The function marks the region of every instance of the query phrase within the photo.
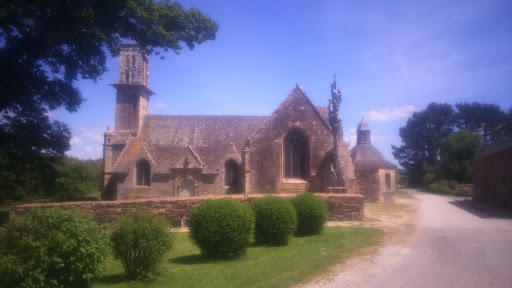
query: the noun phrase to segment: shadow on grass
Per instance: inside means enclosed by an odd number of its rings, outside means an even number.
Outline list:
[[[169,262],[174,264],[185,265],[206,264],[210,263],[223,262],[229,262],[238,260],[246,258],[246,254],[241,255],[232,257],[222,258],[218,258],[208,257],[201,254],[194,254],[192,255],[187,255],[170,259]]]
[[[493,206],[489,204],[478,202],[471,200],[456,200],[454,201],[448,201],[448,203],[456,207],[466,211],[480,218],[484,219],[488,218],[507,219],[512,219],[512,211],[509,211],[502,208]]]
[[[95,283],[106,284],[110,285],[117,284],[124,282],[126,279],[124,274],[120,273],[118,274],[104,276],[99,279],[95,281]]]

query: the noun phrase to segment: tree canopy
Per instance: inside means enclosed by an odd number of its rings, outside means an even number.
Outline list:
[[[413,185],[427,184],[440,176],[452,180],[463,182],[469,181],[470,162],[475,156],[478,149],[486,146],[507,133],[512,133],[512,108],[506,114],[498,105],[492,104],[474,103],[458,103],[454,105],[456,110],[449,104],[430,103],[425,110],[414,113],[408,120],[405,126],[400,128],[399,135],[402,141],[402,145],[398,147],[392,146],[393,154],[401,166],[405,168],[409,175],[409,183]],[[475,143],[476,139],[481,139],[477,147]],[[459,131],[452,134],[455,129]]]
[[[119,55],[121,41],[128,40],[137,42],[148,53],[160,54],[169,50],[179,53],[184,44],[190,49],[206,41],[215,39],[218,24],[195,8],[185,10],[178,2],[145,0],[92,0],[72,1],[50,0],[46,1],[30,0],[4,0],[0,6],[0,93],[0,154],[2,169],[20,169],[19,161],[33,164],[39,160],[62,156],[70,147],[71,133],[64,123],[49,119],[47,112],[62,107],[71,112],[77,111],[84,99],[79,90],[75,85],[75,81],[82,79],[98,80],[107,69],[106,64],[107,54],[114,56]],[[22,177],[19,173],[8,177]]]
[[[408,170],[409,174],[409,181],[413,184],[418,184],[422,180],[424,172],[423,170],[425,165],[435,165],[439,163],[440,148],[443,139],[453,131],[454,119],[454,110],[452,106],[447,104],[430,103],[425,110],[418,112],[414,112],[407,122],[405,127],[400,127],[399,134],[404,145],[397,147],[392,145],[393,155],[399,162],[401,166]]]
[[[506,125],[505,120],[507,115],[498,105],[472,102],[474,103],[460,103],[454,104],[458,111],[457,113],[456,128],[467,130],[471,133],[476,133],[481,135],[482,142],[485,144],[491,143],[504,134],[504,126]]]
[[[447,136],[442,145],[441,150],[441,174],[443,178],[456,181],[459,183],[470,183],[471,179],[471,163],[474,158],[481,147],[481,135],[474,134],[467,130],[459,130]]]

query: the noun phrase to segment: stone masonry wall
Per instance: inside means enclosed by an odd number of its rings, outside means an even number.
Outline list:
[[[283,170],[283,148],[282,144],[284,136],[292,129],[297,129],[304,133],[309,139],[309,174],[313,183],[323,180],[313,178],[318,177],[317,173],[324,157],[333,147],[332,135],[330,129],[315,110],[311,106],[311,104],[297,87],[251,138],[250,167],[252,171],[250,175],[249,190],[254,194],[264,193],[268,194],[281,193],[294,193],[307,191],[319,191],[313,187],[307,187],[312,183],[296,179],[284,179]],[[317,185],[322,187],[322,182]]]
[[[370,203],[380,203],[380,197],[379,170],[375,168],[356,168],[355,171],[356,180],[355,187],[355,193],[358,193],[364,196],[365,202]]]
[[[213,196],[209,197],[171,198],[146,199],[138,200],[101,201],[79,202],[52,203],[40,204],[27,204],[14,207],[11,211],[10,218],[25,214],[32,209],[39,207],[65,206],[80,211],[87,211],[92,213],[94,220],[100,224],[110,223],[123,214],[134,211],[138,207],[149,207],[156,213],[162,215],[172,222],[175,227],[179,227],[182,218],[187,218],[191,210],[202,202],[208,199],[223,198],[218,196]],[[338,195],[322,194],[315,194],[325,200],[328,206],[329,220],[364,220],[364,200],[362,196],[358,195]],[[265,196],[261,194],[248,197],[240,195],[228,196],[249,204],[253,199]],[[284,194],[279,196],[285,198],[289,198],[295,196],[295,194]]]
[[[395,201],[396,187],[396,179],[395,170],[393,169],[379,169],[379,175],[380,199],[382,203],[394,203]],[[389,187],[386,179],[386,174],[389,174]]]

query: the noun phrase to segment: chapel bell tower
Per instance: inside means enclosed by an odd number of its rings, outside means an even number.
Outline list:
[[[116,100],[115,123],[114,131],[130,131],[133,136],[137,135],[140,126],[145,115],[148,115],[149,96],[155,95],[149,88],[149,56],[143,52],[138,44],[121,44],[119,62],[119,79],[117,84],[111,84],[117,89]]]

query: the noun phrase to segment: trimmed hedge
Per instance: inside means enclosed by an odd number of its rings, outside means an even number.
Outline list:
[[[291,202],[295,209],[297,213],[298,226],[296,231],[296,235],[301,236],[313,235],[321,233],[322,230],[327,219],[327,206],[324,201],[320,198],[309,192],[305,192],[291,198]]]
[[[276,246],[283,245],[287,245],[290,237],[293,234],[297,227],[297,216],[294,207],[286,200],[282,198],[268,195],[264,197],[253,200],[250,206],[255,213],[256,218],[254,235],[256,242],[267,245]]]
[[[73,210],[60,207],[34,209],[25,215],[14,218],[6,226],[4,231],[0,231],[0,286],[5,287],[89,287],[92,280],[101,276],[104,266],[104,261],[108,255],[108,243],[107,238],[88,214],[83,214]]]
[[[164,218],[155,214],[148,208],[142,208],[139,210],[119,217],[115,223],[111,236],[111,242],[114,255],[117,259],[120,259],[128,279],[145,280],[154,278],[157,269],[167,252],[171,250],[174,240],[174,236],[171,230],[171,224]]]
[[[253,232],[255,220],[253,212],[249,207],[234,199],[227,198],[212,200],[206,200],[192,210],[188,221],[187,222],[190,232],[190,236],[193,241],[200,249],[204,256],[218,258],[225,258],[234,257],[245,253],[250,241]]]

